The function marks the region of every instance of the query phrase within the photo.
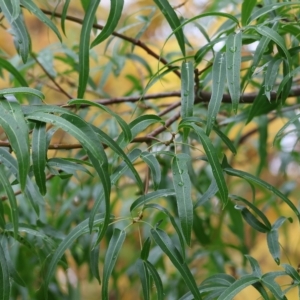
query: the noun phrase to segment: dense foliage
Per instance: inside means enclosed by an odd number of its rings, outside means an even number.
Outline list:
[[[0,299],[92,299],[96,296],[83,293],[89,278],[97,289],[96,299],[158,299],[237,299],[246,289],[253,299],[286,299],[288,292],[300,296],[297,255],[290,249],[298,246],[300,212],[298,199],[299,189],[299,97],[300,28],[298,21],[300,2],[279,2],[275,0],[217,1],[208,4],[191,1],[147,0],[139,2],[119,0],[46,1],[30,0],[0,0],[0,34],[3,38],[0,44],[0,123],[1,131],[0,154]],[[262,267],[264,259],[259,259],[259,255],[272,258],[272,262]],[[259,244],[267,246],[255,252]]]

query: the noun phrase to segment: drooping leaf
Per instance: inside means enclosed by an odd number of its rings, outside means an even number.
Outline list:
[[[48,289],[47,288],[54,273],[57,265],[59,261],[64,253],[73,243],[80,236],[89,232],[89,222],[88,224],[89,219],[86,219],[71,230],[68,235],[64,238],[55,251],[48,265],[47,271],[45,275],[44,282],[45,289]],[[97,214],[94,220],[94,228],[97,229],[97,224],[103,224],[104,220],[103,214]]]
[[[276,81],[277,75],[278,75],[279,67],[282,61],[282,59],[280,58],[273,58],[269,64],[268,65],[265,77],[264,86],[265,90],[265,94],[269,101],[271,101],[271,92]]]
[[[202,298],[198,289],[194,278],[192,275],[190,270],[177,249],[169,237],[165,232],[158,228],[152,228],[151,233],[154,240],[157,244],[168,257],[181,275],[186,284],[196,299],[201,300]]]
[[[223,96],[225,86],[225,82],[224,78],[226,78],[226,61],[223,53],[217,52],[214,60],[212,72],[212,92],[208,107],[207,117],[207,121],[206,134],[209,135],[214,124],[218,113],[220,108],[221,103]]]
[[[14,76],[16,80],[20,83],[20,85],[24,87],[28,87],[28,85],[26,81],[22,75],[9,61],[4,59],[0,57],[0,64],[1,68],[5,69]]]
[[[151,171],[154,186],[154,190],[157,190],[161,181],[161,171],[160,166],[156,158],[152,153],[144,151],[145,152],[142,152],[140,156],[143,161],[147,164]]]
[[[242,31],[241,31],[237,33],[231,33],[228,37],[226,41],[226,74],[228,87],[231,98],[233,110],[236,115],[238,106],[240,99],[240,78],[241,58],[242,36]]]
[[[36,122],[33,132],[32,137],[32,152],[33,170],[36,182],[39,188],[41,194],[44,195],[46,194],[46,177],[45,170],[47,157],[46,136],[46,128],[45,123],[40,122]]]
[[[182,28],[178,29],[177,29],[181,24],[179,19],[174,10],[170,4],[168,0],[154,0],[155,3],[158,7],[166,19],[173,31],[176,29],[175,35],[181,51],[183,56],[186,56],[185,49],[185,41],[183,32]]]
[[[136,208],[146,204],[147,203],[152,200],[163,197],[172,196],[176,195],[176,193],[174,189],[163,189],[152,192],[151,192],[145,195],[140,196],[139,198],[134,201],[130,207],[130,211],[131,211]]]
[[[26,183],[26,178],[29,171],[30,162],[29,149],[29,145],[28,128],[22,112],[18,103],[16,102],[11,102],[2,99],[0,102],[0,125],[3,129],[9,140],[12,148],[17,158],[18,164],[18,178],[22,191],[24,191]]]
[[[111,6],[109,15],[106,23],[104,27],[101,32],[91,44],[91,48],[99,44],[109,37],[113,32],[117,26],[118,23],[121,17],[124,4],[124,0],[110,0]]]
[[[69,6],[70,2],[70,0],[66,0],[63,7],[61,17],[61,28],[64,34],[66,35],[65,28],[65,22]]]
[[[7,263],[3,249],[0,243],[0,298],[3,300],[8,300],[10,299],[11,287],[10,280],[9,271]]]
[[[97,279],[99,284],[101,284],[100,274],[99,269],[99,261],[100,247],[99,245],[95,247],[96,246],[94,246],[97,239],[97,235],[96,235],[93,237],[92,248],[90,251],[90,268],[91,272],[96,279]]]
[[[17,19],[21,11],[20,8],[20,0],[0,0],[0,7],[3,13],[7,19],[9,23],[11,23]]]
[[[211,183],[209,187],[206,192],[202,195],[194,205],[194,209],[204,204],[215,195],[218,191],[218,186],[215,179],[212,179]]]
[[[95,14],[101,0],[90,0],[88,8],[85,15],[81,30],[79,46],[79,76],[78,85],[77,98],[83,98],[85,92],[89,77],[89,61],[90,39],[90,34],[93,26]]]
[[[297,216],[300,222],[300,213],[297,208],[290,199],[289,200],[286,196],[273,186],[259,178],[248,173],[240,170],[238,170],[231,168],[224,168],[224,170],[228,175],[235,176],[242,178],[250,182],[258,184],[260,186],[265,188],[276,195],[284,201],[294,212]]]
[[[104,261],[103,273],[102,294],[102,299],[105,300],[109,300],[108,289],[109,278],[112,272],[118,256],[126,236],[126,232],[122,230],[115,228],[113,234],[113,235],[109,243],[108,247]]]
[[[136,263],[136,267],[138,275],[140,279],[142,286],[143,295],[143,299],[148,300],[150,299],[150,278],[148,269],[146,264],[144,260],[138,259]]]
[[[44,99],[44,95],[38,90],[28,87],[15,87],[17,88],[13,88],[1,89],[0,92],[0,96],[4,95],[15,94],[27,94],[39,97],[42,101]]]
[[[148,259],[149,254],[151,245],[151,240],[149,236],[145,241],[142,248],[140,258],[145,261]]]
[[[46,16],[32,0],[20,0],[21,4],[31,12],[42,22],[48,26],[56,35],[61,42],[63,40],[59,31],[53,22],[48,18]]]
[[[164,298],[164,294],[162,282],[160,277],[159,274],[155,268],[150,262],[146,260],[145,263],[147,267],[150,272],[154,282],[156,288],[157,296],[157,300],[163,300]]]
[[[0,167],[0,182],[8,198],[10,204],[11,216],[13,227],[14,237],[17,237],[18,233],[18,225],[19,221],[18,207],[15,195],[11,185],[8,179],[3,166],[1,164]]]
[[[118,114],[112,111],[112,110],[105,106],[92,101],[77,99],[75,99],[68,102],[69,105],[80,105],[84,104],[85,105],[94,106],[103,110],[109,114],[110,115],[114,117],[120,126],[122,128],[125,142],[128,143],[132,140],[132,134],[128,125]]]
[[[193,204],[191,196],[191,183],[190,178],[188,172],[187,162],[187,158],[185,154],[179,154],[175,156],[174,155],[171,166],[173,174],[173,182],[176,195],[178,213],[182,230],[186,243],[190,246],[191,239],[191,235],[193,220]]]

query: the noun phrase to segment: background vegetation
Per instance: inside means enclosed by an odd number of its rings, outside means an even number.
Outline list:
[[[300,282],[298,249],[299,245],[299,94],[299,2],[255,1],[183,1],[153,0],[133,1],[113,0],[67,1],[0,0],[0,96],[0,122],[1,130],[0,153],[0,299],[206,299],[298,299]]]

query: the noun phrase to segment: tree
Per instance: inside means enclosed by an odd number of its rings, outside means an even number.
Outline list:
[[[95,278],[99,282],[97,300],[101,290],[102,299],[124,299],[133,297],[147,299],[237,299],[246,290],[252,298],[283,299],[300,284],[296,258],[288,247],[295,242],[296,223],[300,216],[297,200],[299,168],[299,89],[298,85],[299,61],[299,2],[253,1],[235,1],[233,5],[221,0],[201,6],[195,1],[182,2],[157,0],[126,4],[123,0],[99,1],[58,1],[55,7],[45,1],[20,0],[1,0],[1,34],[4,38],[0,46],[1,96],[0,125],[2,130],[0,146],[0,237],[0,288],[2,299],[78,299],[86,284],[80,275],[86,265],[85,277]],[[274,260],[265,267],[254,247],[260,243],[265,245],[263,255]]]

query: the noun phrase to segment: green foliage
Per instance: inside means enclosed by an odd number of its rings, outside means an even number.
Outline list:
[[[9,49],[0,43],[0,268],[0,299],[80,299],[87,279],[94,279],[102,299],[128,299],[122,293],[124,281],[130,299],[237,299],[246,290],[253,292],[253,299],[287,299],[291,290],[298,288],[300,293],[300,275],[289,246],[299,229],[291,216],[300,220],[299,201],[299,106],[300,102],[299,75],[299,24],[300,2],[252,1],[235,1],[233,9],[227,1],[217,0],[206,6],[200,14],[190,16],[189,11],[200,10],[197,1],[186,1],[179,5],[167,0],[153,0],[149,6],[142,3],[133,4],[129,11],[125,0],[112,0],[107,8],[100,0],[80,1],[59,1],[54,9],[47,1],[0,0],[0,33],[9,41]],[[32,17],[49,36],[44,49],[38,50],[39,38],[31,29]],[[269,257],[271,262],[267,268],[259,258],[254,245],[265,244],[263,257]],[[88,270],[81,281],[78,275],[82,269]],[[73,4],[82,16],[74,17]],[[61,273],[68,284],[63,284]],[[190,9],[182,9],[187,4]]]

